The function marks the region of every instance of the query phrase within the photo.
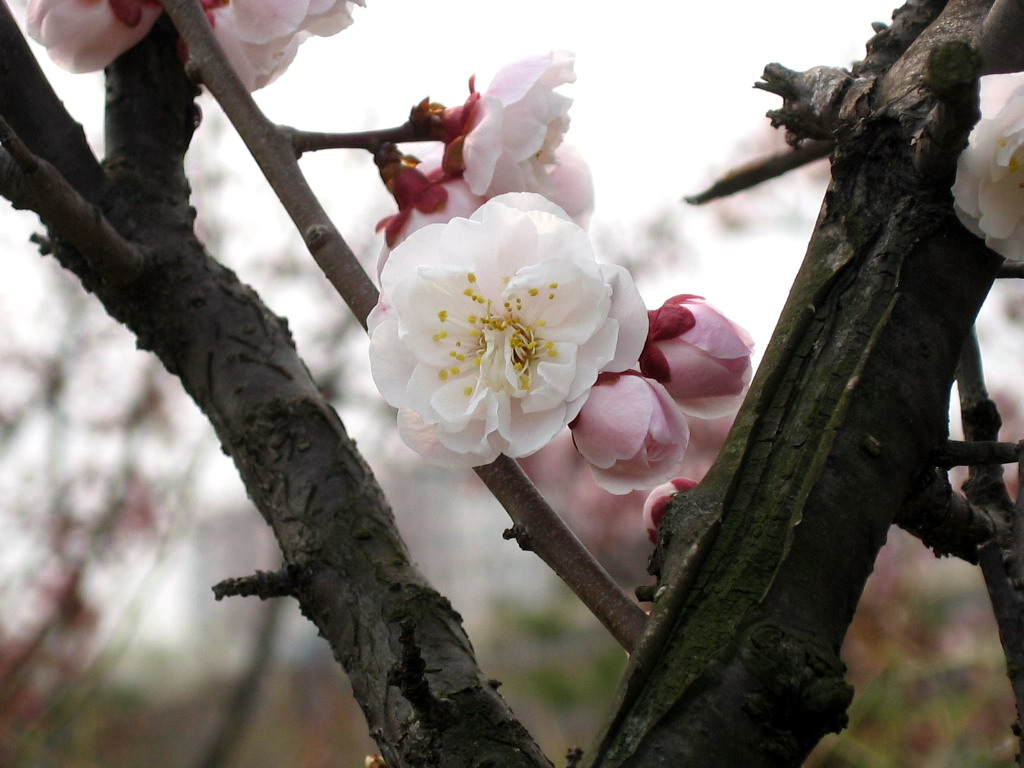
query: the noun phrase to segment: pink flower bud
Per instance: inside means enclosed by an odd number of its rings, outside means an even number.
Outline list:
[[[646,526],[649,538],[653,544],[657,542],[657,529],[673,497],[679,492],[689,490],[696,486],[698,482],[682,477],[677,477],[659,486],[652,490],[644,504],[643,511],[643,519]]]
[[[577,418],[570,424],[577,449],[590,464],[595,481],[608,492],[621,495],[636,489],[650,488],[678,473],[689,439],[689,428],[685,417],[662,385],[633,371],[621,373],[603,373],[598,378]]]
[[[745,396],[751,377],[751,357],[754,342],[745,330],[731,321],[701,297],[685,294],[669,298],[660,309],[649,311],[650,327],[646,346],[640,358],[640,370],[647,376],[663,384],[685,413],[703,418],[712,418],[736,411]]]

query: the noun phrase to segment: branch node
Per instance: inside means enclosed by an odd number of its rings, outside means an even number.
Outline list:
[[[296,569],[292,566],[287,566],[275,572],[256,571],[253,575],[226,579],[216,584],[211,588],[217,601],[221,600],[226,597],[237,596],[243,597],[257,596],[262,600],[276,597],[295,596],[297,586]]]
[[[527,529],[519,523],[515,523],[509,528],[503,531],[502,538],[506,540],[515,540],[523,551],[534,551],[533,549],[531,537]]]

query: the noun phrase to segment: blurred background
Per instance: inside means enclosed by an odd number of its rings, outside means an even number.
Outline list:
[[[279,567],[280,553],[209,427],[175,382],[66,274],[29,240],[42,229],[35,217],[0,204],[0,615],[0,766],[105,766],[359,768],[375,749],[343,674],[292,601],[213,600],[210,586],[221,579]],[[576,52],[578,81],[564,91],[575,98],[568,140],[589,160],[598,201],[591,232],[599,258],[631,268],[649,307],[682,292],[702,295],[752,332],[761,354],[801,259],[827,179],[827,161],[730,199],[693,209],[681,201],[735,166],[784,146],[762,116],[778,99],[750,88],[770,60],[799,70],[819,64],[846,66],[861,55],[873,21],[890,19],[889,2],[748,4],[740,15],[731,4],[644,4],[616,14],[581,0],[523,0],[497,9],[470,1],[369,0],[352,27],[332,39],[307,41],[289,72],[256,96],[273,121],[310,130],[359,130],[397,125],[424,95],[453,106],[464,101],[471,73],[484,86],[498,67],[523,55],[564,47]],[[570,747],[586,747],[600,725],[626,657],[542,563],[500,537],[508,518],[471,473],[441,474],[403,446],[367,374],[365,337],[319,272],[213,100],[202,96],[204,119],[188,157],[200,232],[210,251],[256,288],[272,310],[289,319],[300,353],[337,408],[388,495],[415,561],[463,615],[485,673],[500,680],[515,711],[556,762]],[[1011,763],[1013,705],[987,597],[976,568],[936,557],[895,529],[877,564],[843,653],[857,691],[848,731],[823,741],[808,766],[997,766]],[[566,438],[524,463],[553,504],[627,591],[644,582],[650,546],[640,516],[643,494],[615,498],[597,489]],[[352,150],[305,155],[302,166],[349,243],[371,269],[381,244],[373,225],[394,210],[369,157]],[[1006,284],[993,294],[979,324],[991,384],[1002,404],[1008,441],[1021,438],[1024,293]],[[64,74],[38,53],[58,92],[102,156],[102,76]],[[730,423],[695,421],[687,474],[698,478],[712,462]]]

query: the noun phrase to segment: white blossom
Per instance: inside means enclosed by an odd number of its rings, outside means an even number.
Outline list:
[[[968,147],[960,155],[953,191],[955,211],[963,224],[975,234],[984,239],[989,248],[1009,259],[1024,260],[1024,144],[1024,85],[1019,72],[1009,75],[995,75],[982,78],[982,117],[970,135]]]
[[[410,447],[442,466],[475,466],[491,462],[500,454],[525,457],[547,444],[578,414],[600,372],[624,370],[636,363],[647,333],[647,315],[630,275],[620,267],[596,264],[587,234],[560,209],[539,195],[524,193],[498,196],[470,216],[420,228],[393,250],[381,274],[381,299],[369,318],[371,372],[384,398],[399,410],[399,432]]]

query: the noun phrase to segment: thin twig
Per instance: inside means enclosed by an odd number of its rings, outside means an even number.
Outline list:
[[[1017,713],[1014,730],[1018,738],[1017,765],[1024,768],[1024,599],[1013,587],[1000,542],[994,541],[979,549],[979,563],[986,582],[1007,664],[1007,672],[1015,698]],[[957,378],[961,401],[961,414],[966,437],[970,440],[996,440],[1001,422],[995,403],[990,399],[986,388],[980,351],[976,336],[973,332],[966,340],[957,371]],[[1005,519],[1014,512],[1003,481],[1003,470],[1000,464],[972,465],[964,491],[969,501],[980,506],[990,508]]]
[[[213,35],[205,15],[197,0],[163,0],[163,5],[190,50],[188,68],[211,91],[242,138],[303,237],[313,257],[365,329],[367,315],[376,302],[379,294],[338,232],[301,174],[291,138],[263,115],[231,67]],[[504,456],[476,471],[506,510],[514,523],[530,533],[534,551],[561,577],[625,648],[633,648],[647,616],[614,582],[545,501],[515,461]]]
[[[257,571],[252,575],[243,577],[234,577],[223,580],[212,587],[215,599],[219,601],[226,597],[239,596],[243,597],[256,596],[263,600],[294,595],[296,590],[295,575],[288,567],[273,572]]]
[[[956,466],[970,466],[992,464],[1009,464],[1018,462],[1019,454],[1019,448],[1018,443],[1001,442],[984,440],[976,441],[948,441],[934,456],[935,465],[943,469],[949,469]]]
[[[217,40],[198,0],[166,0],[162,5],[188,46],[189,58],[187,68],[191,75],[209,89],[233,124],[303,238],[309,251],[327,278],[365,328],[366,318],[378,299],[377,290],[312,191],[298,166],[291,138],[271,123],[258,107],[228,61]]]
[[[704,191],[683,199],[689,204],[698,205],[745,190],[793,170],[830,155],[835,147],[835,142],[830,140],[806,140],[797,149],[788,149],[753,161],[731,171]]]
[[[496,461],[475,470],[498,500],[508,511],[514,522],[515,537],[522,542],[524,536],[529,549],[533,551],[559,575],[627,651],[631,652],[642,631],[647,617],[643,611],[611,578],[554,511],[514,460],[502,455]]]
[[[393,128],[349,133],[329,133],[305,131],[285,126],[279,126],[279,130],[290,138],[293,147],[299,155],[307,152],[331,149],[363,149],[373,153],[377,152],[384,143],[401,143],[434,140],[429,137],[424,137],[413,121],[409,122]]]
[[[32,153],[6,120],[0,115],[0,143],[21,174],[20,192],[26,193],[17,201],[29,207],[71,243],[103,279],[114,285],[125,285],[139,276],[146,262],[142,253],[115,230],[97,208],[82,197],[53,165]]]

